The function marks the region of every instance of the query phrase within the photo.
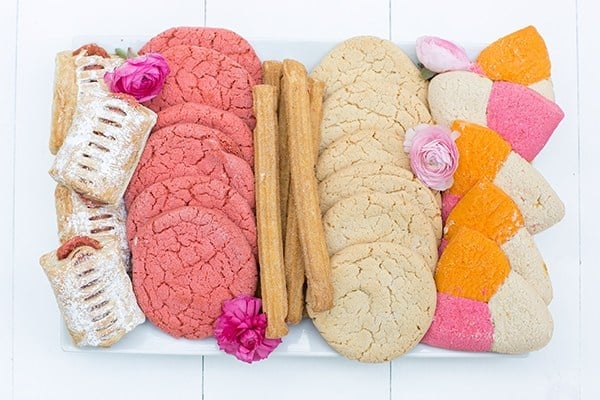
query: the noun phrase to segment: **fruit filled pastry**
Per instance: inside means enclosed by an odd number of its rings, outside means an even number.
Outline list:
[[[109,92],[103,79],[105,73],[113,70],[124,62],[124,59],[115,55],[110,55],[102,48],[94,44],[87,44],[74,51],[64,51],[57,54],[55,61],[55,73],[50,142],[49,147],[54,155],[62,145],[66,135],[72,125],[79,98],[86,94],[92,93],[105,94]]]
[[[124,203],[121,201],[115,205],[103,204],[87,198],[62,185],[57,185],[55,192],[55,199],[58,233],[61,244],[76,236],[87,236],[97,240],[104,236],[115,236],[120,244],[119,252],[128,271],[130,268],[130,254],[126,236],[126,231],[125,227],[126,215]]]
[[[75,236],[56,249],[42,256],[40,262],[49,280],[70,335],[77,346],[95,346],[108,347],[116,343],[126,334],[140,324],[144,322],[145,318],[136,301],[130,280],[125,271],[125,266],[120,255],[120,244],[114,237],[110,236],[95,239],[85,236]]]
[[[156,120],[156,114],[140,104],[130,95],[109,93],[99,96],[97,92],[92,91],[79,94],[76,110],[71,125],[62,147],[58,151],[49,174],[58,182],[96,201],[115,205],[122,198],[136,166],[150,132]]]
[[[442,214],[445,218],[461,198],[479,181],[483,178],[488,180],[501,189],[516,203],[523,216],[526,228],[532,234],[540,232],[559,222],[564,215],[564,205],[553,189],[545,179],[533,166],[511,149],[510,144],[494,131],[483,126],[463,121],[454,121],[451,129],[459,133],[456,143],[459,153],[460,161],[454,177],[453,185],[443,193]]]

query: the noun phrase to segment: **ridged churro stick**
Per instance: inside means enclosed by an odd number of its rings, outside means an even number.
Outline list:
[[[305,271],[304,262],[298,229],[297,211],[293,200],[293,196],[290,195],[288,202],[288,208],[287,229],[285,233],[284,248],[284,255],[288,301],[288,309],[287,322],[291,324],[297,324],[302,320],[304,312],[304,305],[305,301],[304,294]],[[325,84],[322,82],[309,77],[310,117],[313,155],[314,157],[312,161],[314,165],[318,156],[320,137],[320,128],[322,117],[322,106]]]
[[[254,130],[254,138],[256,193],[256,207],[261,289],[263,309],[267,316],[268,323],[265,337],[272,338],[280,338],[289,332],[285,319],[287,315],[287,295],[285,283],[282,235],[280,218],[279,201],[277,126],[276,110],[277,106],[277,97],[274,86],[268,85],[255,85],[253,89],[253,102],[256,119],[256,126]]]
[[[314,170],[314,152],[312,146],[312,140],[310,110],[310,103],[308,91],[308,80],[305,67],[301,64],[293,60],[283,60],[282,94],[284,98],[286,118],[288,124],[289,156],[293,200],[296,207],[300,241],[301,242],[308,288],[307,293],[307,302],[310,307],[317,312],[325,311],[331,308],[333,304],[333,288],[331,278],[331,269],[321,217],[317,187],[317,182]]]
[[[280,202],[282,235],[285,243],[285,235],[287,223],[287,215],[289,183],[289,171],[287,133],[287,124],[285,121],[285,112],[283,104],[284,99],[280,94],[280,86],[283,66],[280,61],[268,60],[263,62],[262,66],[263,78],[264,83],[274,86],[279,99],[278,110],[279,115],[278,122],[278,128],[279,164],[279,176]]]

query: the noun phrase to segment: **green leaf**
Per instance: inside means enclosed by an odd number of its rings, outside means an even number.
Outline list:
[[[437,73],[430,70],[424,67],[420,70],[421,73],[421,77],[425,80],[429,80],[433,78]]]
[[[115,54],[120,57],[124,59],[127,59],[127,52],[124,50],[120,48],[116,48],[115,50]]]

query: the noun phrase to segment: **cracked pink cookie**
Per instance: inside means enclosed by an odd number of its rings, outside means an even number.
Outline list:
[[[160,329],[175,337],[203,338],[212,335],[214,321],[221,312],[222,303],[239,295],[254,295],[257,282],[257,267],[251,248],[240,229],[221,212],[194,206],[186,206],[160,214],[142,227],[132,245],[133,275],[133,287],[140,306],[149,320]]]
[[[436,300],[435,284],[429,269],[422,258],[408,248],[388,242],[377,242],[354,245],[347,247],[332,257],[331,261],[334,292],[334,307],[324,312],[316,312],[307,307],[315,326],[330,346],[347,358],[364,362],[385,362],[400,356],[411,350],[422,338],[432,321]]]
[[[371,36],[358,36],[349,39],[338,45],[325,56],[311,73],[311,77],[326,82],[326,97],[345,86],[360,81],[384,80],[391,86],[401,86],[411,93],[416,94],[424,104],[427,100],[427,81],[423,80],[419,70],[408,56],[396,45],[390,41]]]
[[[152,52],[162,53],[172,47],[179,45],[190,45],[209,48],[225,55],[239,64],[247,70],[252,78],[255,84],[260,84],[262,80],[261,62],[251,45],[242,37],[236,33],[227,29],[203,27],[175,27],[167,30],[150,39],[138,52],[141,54]]]
[[[166,211],[185,206],[200,206],[206,208],[220,210],[241,229],[254,252],[256,251],[257,238],[256,223],[253,212],[245,199],[236,191],[224,183],[204,175],[184,176],[158,182],[144,189],[134,200],[128,210],[127,223],[127,237],[130,243],[134,240],[139,228],[152,218]]]
[[[323,102],[323,118],[321,126],[321,139],[319,152],[321,152],[337,139],[347,134],[360,130],[375,129],[385,131],[391,130],[403,132],[419,124],[432,122],[428,107],[411,91],[402,87],[391,85],[386,80],[377,80],[361,81],[347,85],[336,91]]]
[[[358,194],[340,201],[331,207],[323,217],[323,222],[329,255],[332,255],[353,244],[381,241],[397,243],[413,250],[423,258],[430,270],[434,271],[438,258],[437,241],[430,221],[416,205],[397,194],[388,194],[375,192]]]
[[[230,137],[239,147],[241,153],[241,157],[252,166],[254,164],[253,133],[248,127],[239,117],[232,113],[203,104],[193,103],[188,102],[172,106],[160,111],[157,115],[157,121],[152,131],[156,131],[164,127],[181,123],[192,123],[206,126],[210,128],[215,129]]]
[[[249,164],[240,158],[223,151],[222,147],[217,140],[206,136],[204,133],[212,129],[203,126],[182,124],[164,128],[154,133],[149,139],[125,195],[125,203],[128,210],[136,196],[145,188],[157,182],[176,177],[190,175],[205,175],[224,182],[239,192],[252,208],[254,205],[254,179],[252,170]]]
[[[324,149],[320,155],[316,167],[316,173],[317,179],[321,182],[329,176],[345,168],[361,163],[377,162],[395,165],[410,171],[410,160],[407,154],[403,151],[404,131],[398,130],[387,130],[369,129],[356,131],[345,135],[337,139]]]
[[[239,117],[253,130],[255,123],[252,107],[252,96],[251,89],[253,85],[252,79],[246,70],[233,60],[222,54],[210,49],[194,46],[179,45],[169,48],[162,53],[172,71],[165,81],[163,88],[158,96],[146,103],[149,108],[157,112],[174,105],[189,102],[205,104],[233,113]]]

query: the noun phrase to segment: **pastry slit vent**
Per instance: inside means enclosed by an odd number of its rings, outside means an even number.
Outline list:
[[[87,65],[82,68],[83,71],[96,70],[100,70],[104,69],[104,66],[97,64],[89,64],[91,65]]]
[[[94,268],[90,268],[78,274],[77,277],[81,278],[95,271],[95,269]]]
[[[121,124],[117,122],[106,118],[100,117],[97,119],[102,123],[113,126],[118,128],[122,128],[122,126]]]
[[[94,317],[91,321],[95,323],[98,322],[105,318],[111,314],[111,311],[107,311],[105,312],[99,316]]]
[[[97,279],[94,279],[80,287],[81,290],[86,289],[98,283],[99,279],[100,278],[95,278]]]
[[[93,159],[91,158],[93,157],[88,154],[84,153],[81,155],[85,158],[88,158]]]
[[[122,116],[127,116],[127,113],[122,109],[118,107],[114,106],[106,105],[108,106],[105,106],[106,109]]]
[[[86,79],[82,80],[82,83],[98,83],[98,80],[96,79]]]
[[[113,318],[106,326],[100,327],[95,329],[96,332],[99,332],[107,330],[114,326],[114,325],[118,320],[117,318]],[[114,331],[115,330],[110,330],[110,332],[103,336],[107,336],[113,333]]]
[[[107,148],[95,142],[90,142],[89,141],[88,146],[97,148],[98,149],[104,152],[109,152],[111,151]]]
[[[96,228],[93,229],[89,232],[92,234],[96,234],[104,232],[108,232],[114,230],[114,227],[112,226],[104,226],[106,227]]]
[[[94,305],[89,308],[90,312],[95,311],[93,310],[98,310],[108,305],[109,303],[108,299]]]
[[[78,166],[82,169],[89,171],[97,171],[94,168],[84,164],[79,163]]]
[[[106,135],[105,133],[97,130],[93,130],[92,133],[95,135],[112,140],[116,140],[115,139],[114,137],[110,135]]]
[[[104,219],[108,219],[112,217],[114,215],[106,213],[104,214],[96,215],[89,217],[89,220],[92,221],[100,220]]]
[[[105,290],[101,289],[84,298],[84,301],[87,302],[94,299],[95,298],[99,296],[105,292],[103,291]]]

